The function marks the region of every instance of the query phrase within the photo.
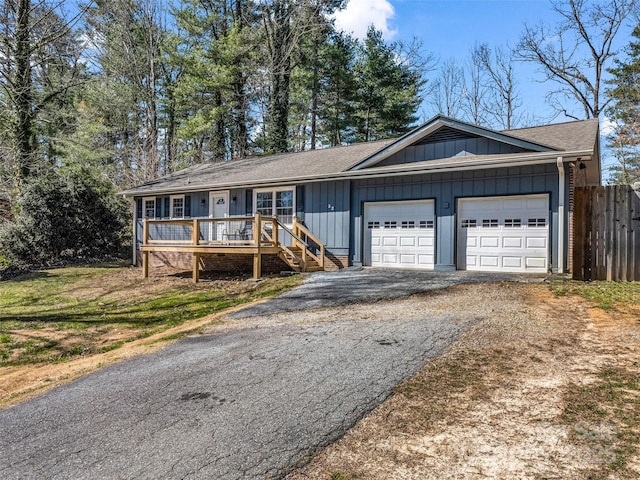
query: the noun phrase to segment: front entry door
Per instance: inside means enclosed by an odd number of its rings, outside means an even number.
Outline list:
[[[229,216],[229,191],[222,191],[220,192],[210,192],[209,197],[209,218],[223,218]],[[225,222],[211,222],[209,230],[209,240],[222,240],[222,235],[225,228]]]

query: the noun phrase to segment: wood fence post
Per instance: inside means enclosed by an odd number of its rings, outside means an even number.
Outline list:
[[[574,237],[573,260],[574,278],[577,280],[584,280],[584,239],[585,233],[584,229],[585,225],[585,201],[586,193],[584,188],[576,188],[574,194],[574,206],[573,217]]]

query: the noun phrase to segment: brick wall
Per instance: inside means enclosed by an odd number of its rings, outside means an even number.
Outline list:
[[[247,254],[213,254],[209,255],[201,255],[200,262],[200,271],[241,272],[251,274],[253,271],[253,255]],[[190,253],[168,252],[149,252],[149,264],[150,268],[168,266],[180,270],[192,270],[192,256]],[[291,271],[291,268],[281,259],[276,255],[262,254],[262,268],[263,274],[269,274],[278,273],[282,271]],[[141,255],[138,251],[138,265],[141,265]]]
[[[240,272],[252,273],[253,269],[253,255],[247,254],[212,254],[210,255],[201,255],[200,264],[201,271]],[[149,252],[149,264],[150,268],[166,266],[181,270],[192,270],[192,257],[191,253],[167,252]],[[276,255],[262,254],[262,269],[265,274],[276,273],[283,271],[292,271],[291,267]],[[325,258],[325,270],[333,271],[345,268],[349,265],[349,255],[340,255],[336,256],[328,252]],[[142,254],[137,252],[137,266],[142,265]]]

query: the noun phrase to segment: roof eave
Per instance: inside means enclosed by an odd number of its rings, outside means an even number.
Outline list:
[[[234,182],[223,184],[208,184],[176,187],[149,191],[138,191],[134,188],[117,193],[127,198],[204,191],[225,190],[237,188],[258,188],[291,184],[310,183],[335,180],[347,180],[363,178],[377,178],[387,176],[398,176],[412,174],[449,172],[490,168],[507,168],[513,166],[533,165],[556,162],[558,157],[562,157],[564,162],[574,161],[578,156],[585,160],[593,155],[593,150],[581,150],[577,151],[564,151],[542,152],[538,154],[529,154],[525,157],[515,155],[490,159],[484,158],[475,162],[463,157],[466,161],[462,164],[458,163],[444,164],[435,161],[422,163],[418,166],[409,164],[395,167],[385,167],[318,175],[310,177],[306,176],[276,178],[258,182]]]
[[[497,131],[442,116],[436,116],[425,124],[409,132],[391,144],[349,167],[348,171],[356,171],[376,164],[423,138],[442,127],[446,126],[460,130],[470,134],[484,137],[519,147],[542,152],[559,151],[549,146],[516,137]]]

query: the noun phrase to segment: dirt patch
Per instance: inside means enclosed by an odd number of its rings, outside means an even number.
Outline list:
[[[429,308],[482,316],[486,319],[466,333],[445,356],[430,362],[413,378],[397,388],[395,394],[362,420],[339,441],[323,450],[305,467],[289,476],[287,480],[316,479],[419,479],[506,478],[510,479],[569,478],[636,478],[640,473],[636,449],[625,449],[625,443],[637,441],[633,433],[639,429],[637,391],[630,388],[631,378],[640,379],[640,325],[638,316],[629,311],[612,313],[592,308],[580,297],[555,297],[545,285],[482,284],[457,287],[434,295]],[[616,372],[614,382],[605,384],[604,397],[594,397],[593,404],[605,411],[598,415],[572,414],[573,402],[577,395],[578,406],[589,408],[590,389],[603,386],[602,372]],[[624,395],[610,408],[605,405],[615,388]],[[619,414],[620,407],[629,407],[627,415]]]

